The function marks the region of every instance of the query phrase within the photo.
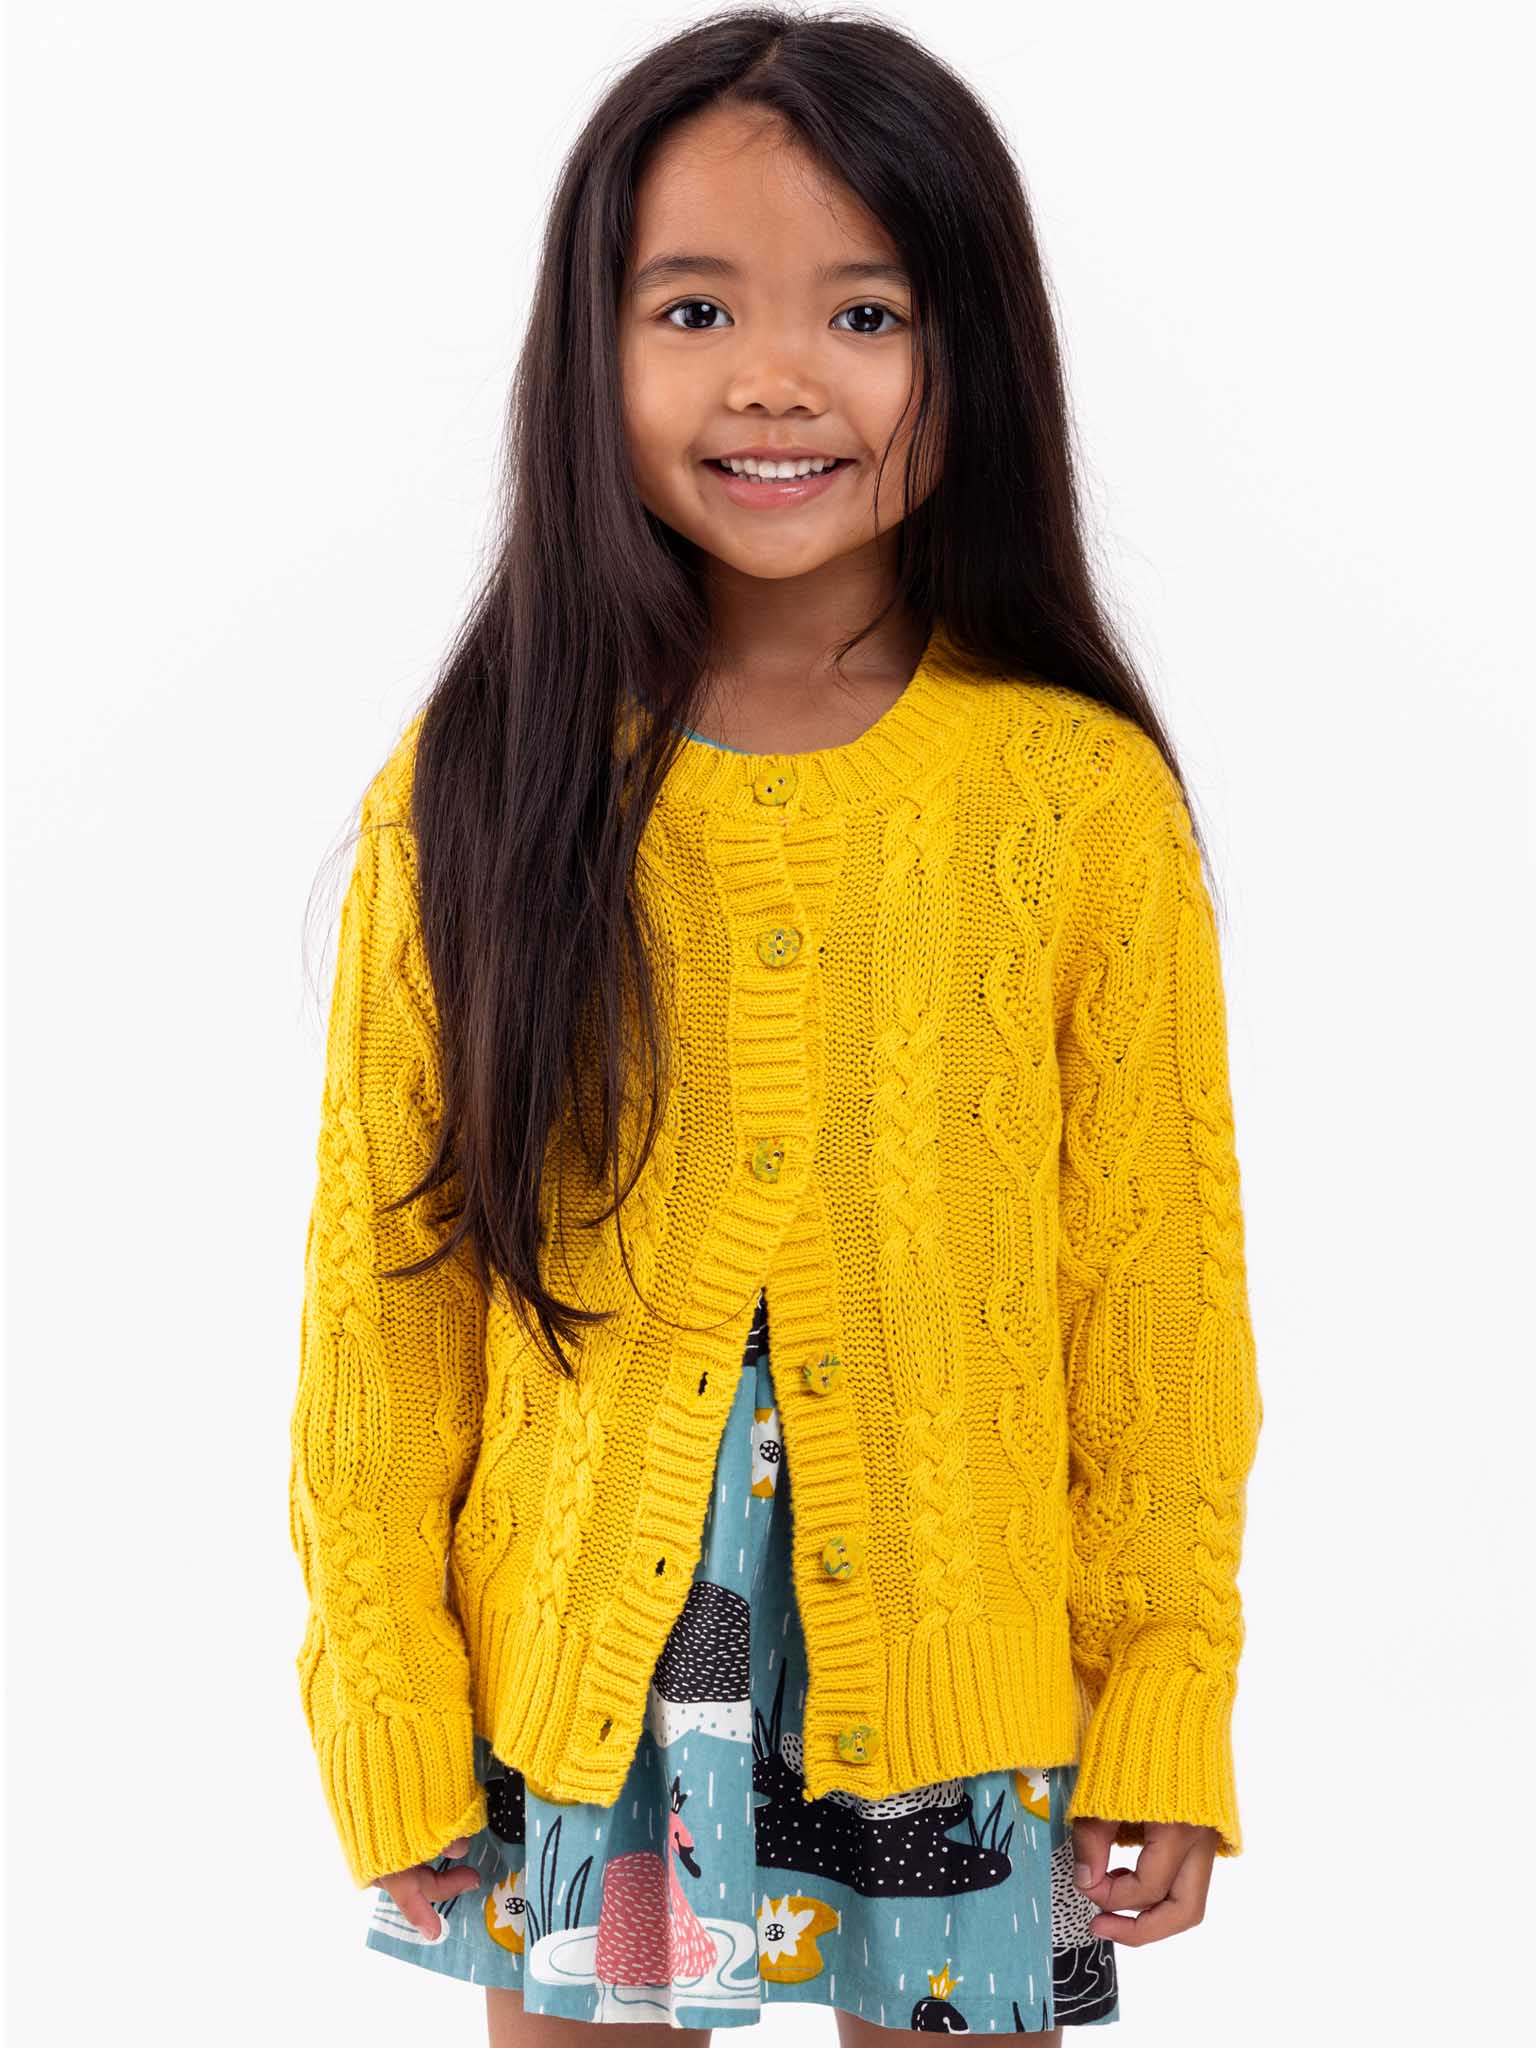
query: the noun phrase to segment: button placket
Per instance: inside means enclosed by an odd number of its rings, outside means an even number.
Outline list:
[[[761,927],[752,939],[752,947],[761,964],[777,971],[793,965],[805,951],[805,932],[796,924],[779,923]],[[778,823],[784,823],[781,806],[794,796],[800,779],[791,764],[781,764],[752,777],[752,793],[758,802],[778,808]],[[751,1177],[773,1187],[782,1173],[787,1142],[781,1137],[759,1137],[752,1142]],[[780,856],[774,854],[756,892],[757,915],[771,914],[779,903],[793,908],[793,896]]]

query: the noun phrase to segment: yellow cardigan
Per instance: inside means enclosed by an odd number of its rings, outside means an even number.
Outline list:
[[[643,1730],[651,1675],[696,1567],[713,1467],[760,1286],[770,1290],[773,1375],[795,1495],[794,1576],[811,1674],[803,1721],[806,1798],[837,1788],[872,1797],[979,1770],[1080,1763],[1073,1814],[1114,1817],[1127,1844],[1153,1819],[1208,1824],[1240,1852],[1230,1726],[1244,1629],[1237,1580],[1248,1477],[1263,1417],[1249,1315],[1217,935],[1186,811],[1160,752],[1134,722],[1063,686],[967,673],[940,632],[897,703],[851,745],[761,757],[685,740],[646,829],[638,878],[676,1071],[658,1141],[623,1214],[633,1287],[612,1224],[583,1226],[605,1203],[565,1133],[550,1140],[548,1282],[567,1299],[616,1312],[585,1337],[572,1384],[532,1345],[498,1285],[489,1301],[460,1256],[413,1280],[376,1277],[434,1244],[419,1211],[375,1212],[417,1178],[439,1103],[432,994],[420,941],[408,799],[418,713],[371,784],[340,928],[305,1275],[300,1372],[292,1420],[291,1531],[310,1604],[297,1675],[325,1793],[356,1884],[433,1856],[486,1820],[471,1761],[474,1730],[545,1799],[614,1803]],[[832,1577],[822,1550],[841,1536],[858,1563]]]

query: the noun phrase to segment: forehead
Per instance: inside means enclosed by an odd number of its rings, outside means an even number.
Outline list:
[[[776,273],[803,277],[855,259],[901,263],[896,245],[858,197],[834,175],[813,160],[790,129],[774,118],[713,110],[680,123],[661,139],[637,186],[635,213],[628,254],[630,275],[668,252],[695,252],[723,259],[737,275]]]

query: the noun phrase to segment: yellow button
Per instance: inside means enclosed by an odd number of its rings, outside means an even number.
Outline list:
[[[797,956],[802,947],[802,936],[797,928],[776,926],[762,932],[756,942],[759,958],[770,967],[786,964]]]
[[[828,1392],[841,1373],[842,1363],[838,1356],[828,1353],[817,1360],[802,1367],[802,1377],[808,1389],[816,1393]]]
[[[797,777],[794,770],[786,765],[769,771],[755,779],[752,786],[756,801],[766,805],[782,805],[793,795],[797,784]]]
[[[839,1535],[828,1541],[821,1554],[824,1569],[829,1576],[839,1579],[848,1579],[855,1571],[857,1543],[847,1536]]]
[[[878,1741],[877,1732],[872,1724],[861,1722],[839,1730],[837,1737],[837,1744],[840,1757],[851,1763],[863,1763],[871,1760]]]
[[[779,1139],[763,1139],[756,1145],[752,1158],[751,1169],[755,1177],[761,1180],[772,1182],[778,1179],[784,1156],[783,1142]]]

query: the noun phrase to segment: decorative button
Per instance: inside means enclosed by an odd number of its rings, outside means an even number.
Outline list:
[[[842,1363],[838,1355],[827,1353],[816,1361],[802,1366],[802,1376],[806,1386],[811,1392],[824,1393],[828,1391],[841,1374]]]
[[[754,796],[758,802],[767,805],[781,806],[794,794],[797,784],[797,777],[794,770],[787,765],[773,769],[754,779],[752,786]]]
[[[778,1181],[784,1155],[784,1148],[782,1140],[774,1138],[760,1140],[753,1152],[751,1170],[757,1179],[769,1182]]]
[[[802,935],[797,928],[777,926],[762,931],[757,942],[757,953],[764,964],[774,967],[786,964],[797,956],[802,947]]]
[[[874,1726],[866,1722],[859,1722],[837,1732],[837,1745],[840,1756],[846,1761],[852,1763],[864,1763],[871,1760],[878,1742],[877,1732]]]
[[[857,1559],[855,1553],[857,1547],[848,1536],[839,1535],[828,1541],[821,1552],[823,1566],[828,1575],[837,1579],[849,1579],[854,1572]]]

